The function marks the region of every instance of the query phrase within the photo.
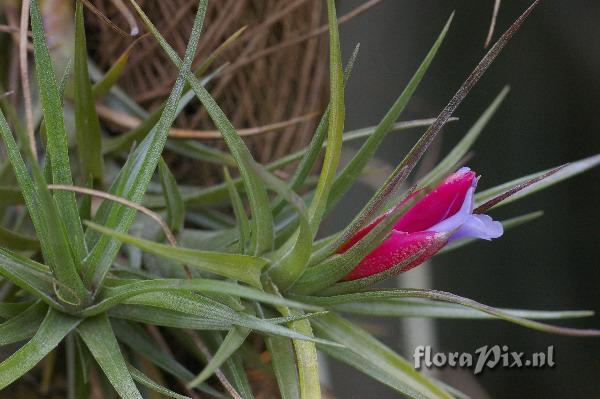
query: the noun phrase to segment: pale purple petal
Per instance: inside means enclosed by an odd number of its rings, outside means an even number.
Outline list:
[[[449,240],[452,241],[462,238],[478,238],[488,240],[502,236],[503,232],[503,227],[501,223],[493,220],[490,216],[482,214],[471,214],[458,230],[453,233]]]
[[[452,216],[448,218],[443,220],[430,228],[426,229],[429,231],[440,232],[450,232],[459,228],[464,224],[472,213],[473,209],[473,202],[475,187],[471,187],[467,192],[463,203],[460,209]]]

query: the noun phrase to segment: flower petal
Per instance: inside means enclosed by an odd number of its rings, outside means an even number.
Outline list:
[[[392,231],[389,237],[363,259],[343,280],[352,280],[365,277],[382,272],[397,265],[424,249],[426,250],[420,257],[401,269],[398,273],[406,271],[420,264],[438,252],[447,242],[444,234],[440,234],[433,232],[424,232],[408,233]]]
[[[413,232],[429,230],[433,226],[437,224],[458,212],[463,204],[467,191],[471,188],[476,187],[477,181],[476,174],[468,168],[461,168],[455,173],[446,178],[437,188],[428,194],[414,205],[408,212],[403,215],[394,227],[395,230],[407,232]]]
[[[481,214],[471,214],[458,230],[453,233],[449,240],[450,241],[462,238],[478,238],[488,240],[499,237],[503,235],[503,227],[501,223],[492,219],[489,215]]]
[[[460,208],[455,214],[445,219],[433,226],[428,229],[429,231],[440,232],[451,232],[461,227],[467,220],[472,213],[473,209],[475,187],[472,187],[468,189]]]

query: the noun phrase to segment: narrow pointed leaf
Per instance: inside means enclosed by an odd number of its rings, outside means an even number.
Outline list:
[[[446,175],[454,171],[451,169],[456,166],[467,153],[479,136],[489,121],[508,94],[510,88],[506,85],[475,123],[465,135],[446,157],[439,162],[428,174],[419,181],[419,186],[424,187],[433,183],[441,179]]]
[[[214,373],[229,357],[233,355],[246,339],[250,332],[250,330],[246,328],[236,326],[228,332],[225,338],[212,358],[204,368],[201,373],[188,383],[188,387],[195,387],[202,383]]]
[[[30,370],[35,366],[64,339],[66,335],[76,327],[81,321],[81,320],[54,310],[50,308],[47,313],[39,328],[31,340],[2,362],[0,364],[0,390],[5,388]]]
[[[301,340],[318,341],[326,345],[338,345],[330,341],[321,340],[302,334],[283,326],[243,313],[237,312],[227,306],[206,297],[190,294],[167,292],[162,293],[149,293],[136,296],[126,301],[127,304],[132,304],[146,306],[150,306],[207,318],[212,318],[217,321],[229,322],[235,325],[271,335],[283,336]]]
[[[385,137],[386,137],[395,121],[398,119],[422,80],[442,43],[449,28],[454,15],[453,13],[446,23],[434,44],[405,88],[376,128],[375,132],[365,142],[351,160],[337,176],[334,183],[328,205],[329,209],[333,207],[344,195],[361,174],[363,170],[373,156]]]
[[[266,190],[262,181],[252,170],[250,166],[255,162],[245,144],[221,109],[212,97],[193,74],[186,71],[187,78],[190,85],[220,132],[221,132],[226,143],[236,162],[246,189],[252,214],[252,226],[251,253],[259,255],[271,249],[273,245],[273,220]],[[134,0],[130,1],[150,31],[155,37],[165,52],[174,64],[179,67],[181,63],[180,58],[170,45],[166,42],[159,32]]]
[[[160,180],[167,207],[167,224],[174,234],[176,234],[182,229],[184,220],[185,210],[185,206],[183,202],[179,188],[175,179],[164,160],[161,158],[158,167]]]
[[[5,228],[0,225],[0,246],[6,247],[15,250],[37,250],[40,246],[39,242],[36,238],[25,235]]]
[[[132,50],[140,41],[141,37],[134,41],[119,57],[111,66],[107,72],[92,86],[92,96],[95,101],[102,100],[121,77],[124,71]]]
[[[299,226],[295,234],[276,250],[272,255],[273,261],[269,270],[269,274],[279,289],[284,290],[291,286],[303,273],[306,268],[311,251],[313,236],[306,207],[302,198],[293,192],[285,183],[274,176],[259,165],[255,165],[255,171],[263,180],[266,186],[275,192],[295,209],[298,215]]]
[[[157,383],[147,376],[142,372],[129,364],[128,369],[133,379],[140,384],[166,397],[177,399],[191,399],[190,397],[183,395],[177,393]]]
[[[320,308],[289,300],[282,297],[230,282],[207,279],[154,279],[141,281],[129,280],[120,280],[116,286],[117,280],[112,280],[107,282],[116,285],[112,287],[106,287],[98,292],[97,303],[79,312],[83,316],[90,316],[105,311],[118,304],[137,295],[154,292],[185,292],[194,291],[206,294],[225,294],[274,305],[279,305],[318,311]]]
[[[78,274],[63,222],[59,216],[56,204],[48,190],[40,169],[36,163],[31,163],[31,169],[34,175],[35,182],[31,177],[4,116],[0,109],[0,133],[5,144],[9,159],[12,166],[28,210],[36,231],[44,257],[58,280],[78,296],[80,300],[86,296],[87,292]]]
[[[316,343],[304,340],[292,339],[294,349],[295,349],[299,380],[300,397],[306,399],[317,398],[321,398],[321,392],[316,345]],[[310,321],[306,320],[292,322],[290,328],[297,332],[310,337],[314,337]],[[290,315],[297,314],[299,311],[290,310]]]
[[[118,305],[110,309],[109,314],[112,319],[120,319],[142,323],[179,329],[206,330],[222,330],[227,331],[233,327],[232,321],[225,321],[196,316],[170,310],[147,306],[131,305]]]
[[[342,312],[372,316],[395,317],[418,317],[452,319],[473,319],[492,320],[497,318],[489,314],[473,309],[464,307],[459,305],[428,300],[422,300],[392,298],[349,302],[331,306],[331,309]],[[594,311],[576,310],[544,311],[535,310],[509,309],[499,308],[500,311],[512,316],[537,320],[567,319],[589,317],[593,316]]]
[[[302,156],[289,181],[290,190],[296,190],[300,189],[313,169],[322,150],[325,146],[325,139],[328,131],[329,115],[331,108],[330,103],[321,118],[309,145],[303,150],[298,153]],[[344,71],[344,78],[345,82],[348,80],[353,68],[360,47],[357,43]],[[284,203],[282,198],[274,207],[274,212],[278,213]],[[345,136],[343,136],[342,141],[345,141]]]
[[[282,399],[300,399],[299,379],[294,348],[291,340],[283,337],[268,336],[264,339],[271,358],[272,366],[278,385],[280,394]],[[266,308],[264,312],[269,312]],[[270,313],[265,314],[270,315]]]
[[[504,205],[525,197],[529,195],[584,172],[599,165],[600,163],[600,154],[581,159],[581,160],[569,163],[561,167],[549,169],[536,173],[528,175],[492,188],[479,192],[475,197],[476,206],[479,207],[485,202],[492,200],[494,197],[499,196],[517,187],[524,185],[528,182],[535,182],[535,184],[530,184],[499,202],[493,205],[490,209]]]
[[[330,107],[328,117],[328,131],[327,138],[328,142],[318,183],[312,200],[308,210],[309,222],[314,237],[319,226],[327,205],[328,200],[340,158],[345,115],[344,94],[344,82],[337,19],[334,0],[327,0],[329,35],[329,54],[330,72],[329,76],[330,90]]]
[[[186,204],[195,204],[199,205],[220,204],[228,200],[227,185],[223,183],[204,188],[197,188],[183,194],[183,199]],[[296,152],[287,155],[266,165],[265,169],[272,172],[288,165],[302,158],[310,148],[307,147]],[[436,119],[418,119],[420,120],[404,121],[396,123],[392,126],[391,132],[399,132],[418,127],[426,127],[431,125]],[[375,132],[376,125],[347,132],[343,136],[343,142],[355,140],[368,137]],[[144,203],[147,207],[154,208],[160,208],[165,207],[165,201],[163,196],[147,195]],[[242,189],[242,181],[239,177],[232,180],[238,189]],[[230,165],[230,161],[222,160],[220,162]],[[327,141],[322,144],[321,150],[326,147]],[[450,118],[449,121],[457,121],[459,118]],[[193,155],[188,155],[195,159]]]
[[[77,327],[77,331],[108,379],[113,387],[122,399],[142,399],[141,395],[134,383],[111,327],[110,323],[106,315],[101,315],[87,319]]]
[[[351,294],[339,295],[327,297],[298,297],[310,303],[325,305],[330,305],[368,300],[375,300],[379,298],[420,298],[461,305],[468,308],[477,310],[500,319],[511,322],[518,325],[542,332],[551,333],[560,335],[581,336],[600,336],[600,330],[590,329],[580,329],[551,325],[519,317],[515,315],[508,314],[500,309],[479,303],[473,300],[450,293],[436,290],[407,288],[408,289],[385,289],[369,291]],[[314,321],[318,323],[319,318],[315,318]]]
[[[219,165],[235,166],[235,161],[231,155],[226,152],[210,146],[194,141],[172,140],[167,143],[167,148],[179,154],[194,160],[197,160],[211,163]]]
[[[8,319],[20,314],[32,305],[33,301],[24,301],[22,302],[0,302],[0,318]]]
[[[262,258],[245,255],[204,251],[161,244],[135,237],[91,223],[86,223],[89,227],[106,235],[117,239],[125,243],[133,245],[147,252],[160,257],[182,263],[190,267],[209,272],[222,276],[245,282],[256,287],[261,287],[260,277],[261,269],[266,265],[266,261]]]
[[[198,9],[188,44],[178,77],[156,126],[135,151],[130,160],[124,168],[125,174],[121,174],[111,188],[111,193],[115,194],[114,190],[120,191],[123,197],[129,200],[140,203],[157,165],[171,125],[175,117],[178,102],[183,89],[185,78],[190,69],[199,38],[206,9],[206,0],[200,0]],[[106,275],[120,247],[119,241],[111,237],[92,235],[88,239],[94,245],[89,255],[85,260],[87,280],[98,286]],[[135,211],[120,204],[105,202],[99,209],[98,214],[105,217],[102,224],[108,228],[124,233],[129,229],[135,216]]]
[[[46,267],[27,258],[0,248],[0,275],[11,281],[12,283],[50,305],[56,308],[62,307],[57,301],[54,293],[53,278]]]
[[[21,313],[0,324],[0,345],[6,345],[20,341],[31,337],[36,333],[45,317],[48,312],[48,307],[41,302],[36,302]]]
[[[330,338],[344,344],[346,348],[342,349],[336,348],[318,348],[329,355],[353,367],[409,397],[414,398],[452,398],[449,394],[439,388],[435,382],[429,379],[414,369],[413,365],[398,355],[359,327],[331,313],[320,320],[314,320],[313,325],[318,336]]]
[[[248,240],[251,234],[250,229],[250,224],[243,205],[240,195],[231,178],[228,167],[224,167],[224,176],[233,210],[236,218],[239,232],[239,245],[241,253],[246,253],[247,240]]]
[[[43,23],[39,8],[38,0],[33,0],[30,7],[35,66],[37,81],[40,88],[40,95],[47,135],[47,148],[49,157],[51,161],[53,183],[72,185],[73,183],[69,162],[67,135],[64,124],[62,100],[60,94],[44,33]],[[76,260],[81,260],[85,255],[85,247],[83,237],[83,231],[79,217],[74,193],[65,191],[58,191],[54,196],[67,231],[69,238],[68,242],[76,256]]]
[[[75,123],[78,155],[83,177],[86,181],[90,176],[100,183],[102,182],[103,172],[103,160],[101,150],[101,135],[100,124],[95,107],[95,100],[93,96],[91,83],[87,65],[88,61],[83,11],[83,5],[82,1],[76,1],[76,9],[74,70],[75,84],[74,92],[75,108]]]

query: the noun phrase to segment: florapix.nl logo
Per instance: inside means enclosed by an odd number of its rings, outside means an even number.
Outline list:
[[[461,368],[472,369],[474,375],[478,375],[486,369],[493,369],[497,367],[508,368],[542,368],[555,366],[555,350],[554,346],[548,346],[545,351],[536,352],[528,354],[524,352],[514,351],[510,349],[507,345],[497,345],[489,346],[485,345],[476,349],[472,352],[436,352],[432,350],[431,346],[420,346],[416,347],[413,356],[415,369],[428,368],[459,367]]]

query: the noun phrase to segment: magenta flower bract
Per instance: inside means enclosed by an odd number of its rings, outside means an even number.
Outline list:
[[[435,254],[449,242],[461,238],[479,238],[487,240],[499,237],[503,234],[502,225],[487,215],[473,213],[474,194],[478,179],[475,173],[467,167],[463,167],[440,183],[435,189],[413,205],[398,221],[388,237],[362,260],[343,280],[354,280],[382,272],[397,265],[421,251],[424,251],[418,258],[402,268],[399,272],[404,272],[420,264]],[[340,253],[345,252],[363,238],[389,214],[389,211],[358,232],[336,252]],[[398,205],[399,207],[417,193],[413,194]]]

